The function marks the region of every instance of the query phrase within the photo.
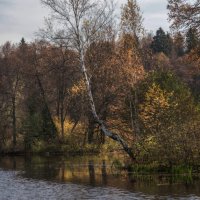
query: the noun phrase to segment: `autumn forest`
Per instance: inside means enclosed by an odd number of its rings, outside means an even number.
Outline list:
[[[195,165],[200,164],[200,17],[200,1],[168,0],[168,15],[171,26],[169,33],[161,27],[154,33],[149,33],[143,25],[143,15],[136,0],[128,0],[121,8],[120,16],[116,16],[115,4],[110,1],[72,0],[41,0],[42,4],[50,9],[52,14],[45,22],[44,28],[38,31],[34,41],[28,43],[24,37],[17,43],[5,42],[0,48],[0,154],[33,154],[37,153],[50,154],[82,154],[119,151],[125,154],[131,161],[144,164],[157,163],[169,166],[182,164]]]

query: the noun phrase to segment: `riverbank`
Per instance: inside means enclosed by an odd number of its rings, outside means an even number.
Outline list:
[[[97,155],[101,153],[100,150],[95,149],[91,148],[83,148],[85,149],[69,150],[58,150],[58,148],[55,152],[55,149],[42,150],[34,151],[16,150],[6,151],[2,151],[0,152],[0,156],[57,156],[55,155],[62,156],[76,156],[93,155]]]
[[[49,157],[53,157],[57,156],[65,158],[66,157],[76,157],[80,156],[82,157],[89,156],[93,156],[100,157],[109,156],[112,160],[112,166],[116,173],[126,172],[137,175],[165,174],[186,174],[188,175],[200,173],[200,164],[196,158],[196,162],[192,162],[188,163],[184,162],[177,162],[175,163],[171,162],[167,162],[163,160],[159,160],[153,159],[149,160],[140,158],[142,157],[137,157],[135,161],[131,160],[118,145],[117,145],[110,140],[103,145],[99,144],[87,144],[80,146],[77,145],[75,146],[71,143],[68,144],[59,142],[55,143],[51,143],[43,142],[39,141],[33,145],[31,149],[25,151],[24,145],[18,146],[14,149],[10,148],[5,149],[0,152],[0,157],[4,157],[9,156],[13,157],[18,156],[35,157],[33,156]]]
[[[156,162],[148,163],[148,164],[132,162],[124,155],[123,151],[119,151],[105,152],[98,150],[94,151],[96,150],[93,148],[87,148],[79,150],[75,151],[51,151],[53,150],[47,151],[41,151],[33,152],[19,151],[1,152],[0,155],[1,158],[6,157],[25,157],[30,159],[33,157],[50,158],[50,159],[55,157],[64,158],[62,159],[73,157],[97,157],[102,158],[107,157],[111,158],[112,162],[111,163],[113,171],[115,171],[116,174],[127,173],[138,176],[142,175],[152,175],[157,174],[164,175],[162,174],[169,175],[184,175],[189,176],[189,177],[193,175],[200,174],[200,164],[175,164],[170,166],[170,165],[165,164]]]

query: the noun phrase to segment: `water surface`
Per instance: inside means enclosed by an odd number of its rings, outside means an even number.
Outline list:
[[[112,167],[113,157],[106,157],[102,158],[94,157],[74,157],[70,158],[58,157],[2,157],[0,160],[0,200],[45,200],[47,199],[52,200],[56,199],[60,200],[65,199],[75,200],[84,199],[113,199],[117,200],[140,199],[200,199],[200,183],[199,178],[183,176],[166,176],[162,175],[136,176],[132,174],[122,173],[120,175],[116,169]]]

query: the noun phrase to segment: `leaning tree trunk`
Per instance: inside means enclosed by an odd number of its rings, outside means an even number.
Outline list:
[[[90,108],[95,121],[99,126],[100,129],[104,135],[116,141],[121,144],[121,145],[126,153],[131,157],[131,159],[135,160],[135,157],[132,150],[128,145],[118,134],[114,133],[106,128],[106,126],[102,120],[101,121],[99,117],[97,114],[95,105],[93,97],[91,90],[91,87],[89,79],[86,68],[84,59],[84,55],[83,50],[80,50],[80,61],[81,67],[80,65],[83,74],[86,86],[88,96],[89,100]]]
[[[91,86],[89,80],[84,60],[84,50],[85,46],[84,45],[90,41],[94,41],[94,38],[97,33],[98,36],[99,31],[102,30],[110,24],[112,20],[112,16],[113,10],[108,8],[109,7],[106,1],[101,1],[96,4],[96,1],[84,0],[80,0],[76,1],[72,0],[42,0],[42,3],[51,9],[56,15],[52,17],[61,25],[64,21],[63,25],[67,28],[67,34],[70,33],[69,38],[69,42],[78,50],[80,62],[80,66],[83,74],[87,90],[91,111],[94,118],[95,122],[99,125],[100,129],[104,135],[111,138],[121,144],[123,148],[132,159],[135,159],[131,148],[127,144],[119,135],[114,133],[107,129],[103,121],[98,117],[95,106],[91,90]],[[89,28],[85,31],[85,20],[90,18],[91,22],[89,24]],[[90,15],[94,10],[98,10],[95,14],[97,16]],[[65,42],[66,36],[64,40]],[[89,29],[92,28],[92,30]]]

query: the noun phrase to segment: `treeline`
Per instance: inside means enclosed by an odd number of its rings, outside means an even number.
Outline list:
[[[105,127],[122,138],[131,147],[135,159],[143,163],[156,161],[167,164],[184,162],[189,163],[199,161],[200,151],[200,98],[199,45],[200,41],[197,27],[190,27],[185,33],[177,32],[172,35],[159,28],[155,35],[145,34],[142,25],[142,17],[136,1],[130,0],[122,7],[119,34],[115,27],[110,25],[100,31],[96,40],[91,41],[85,50],[82,58],[86,67],[92,95],[98,117],[105,123]],[[46,151],[75,151],[87,148],[88,144],[97,145],[98,150],[103,146],[110,148],[116,147],[115,143],[111,143],[106,138],[100,123],[96,121],[90,107],[91,99],[88,95],[88,89],[81,68],[80,52],[73,48],[57,34],[57,39],[49,39],[47,32],[41,31],[44,37],[28,44],[23,38],[18,45],[7,42],[0,48],[0,148],[1,152],[16,151],[24,151],[28,152],[42,149]]]

